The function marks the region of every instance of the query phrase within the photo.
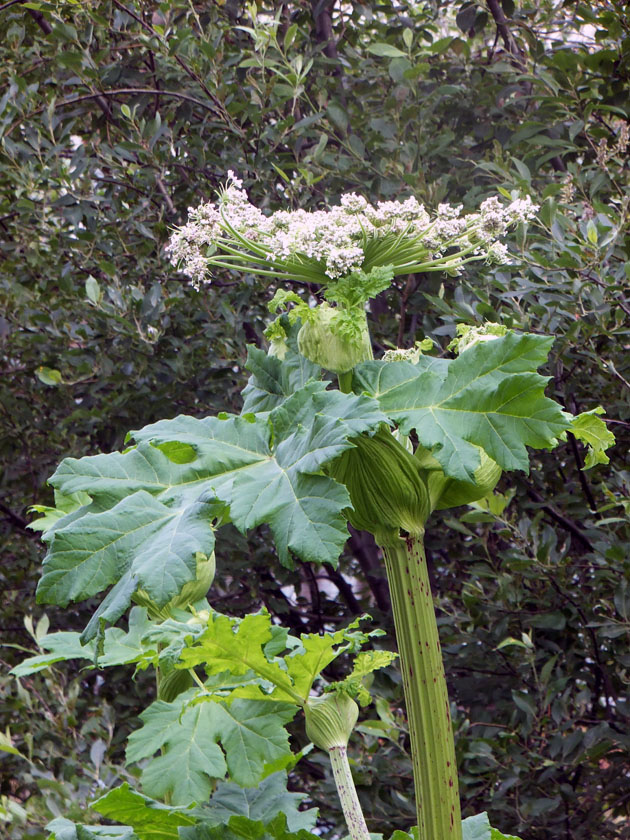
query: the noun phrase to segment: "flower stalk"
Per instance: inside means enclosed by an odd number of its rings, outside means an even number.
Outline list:
[[[339,745],[332,747],[328,751],[335,783],[351,840],[370,840],[370,836],[358,798],[347,755],[347,747]]]
[[[306,733],[316,746],[328,752],[336,788],[351,840],[370,840],[370,836],[358,798],[347,756],[347,745],[358,718],[359,709],[355,701],[343,690],[309,698],[304,706],[306,721]]]
[[[403,539],[396,537],[383,545],[392,603],[403,681],[410,735],[417,814],[420,840],[461,840],[462,833],[456,762],[448,694],[437,626],[422,536]]]

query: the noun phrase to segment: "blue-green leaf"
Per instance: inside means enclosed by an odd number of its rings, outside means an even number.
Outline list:
[[[232,816],[242,816],[252,820],[267,823],[274,819],[280,813],[286,817],[288,830],[294,832],[303,829],[310,830],[316,825],[317,809],[299,810],[299,806],[308,796],[303,793],[294,793],[287,790],[287,772],[279,772],[271,775],[265,779],[255,788],[243,788],[233,783],[223,782],[219,783],[207,806],[194,810],[200,821],[210,826],[227,824]]]
[[[569,425],[569,416],[563,412],[558,404],[544,395],[547,378],[537,373],[537,368],[545,362],[553,339],[538,335],[509,333],[503,337],[480,343],[463,352],[446,366],[433,364],[424,357],[415,365],[408,362],[367,362],[357,367],[354,390],[361,390],[376,398],[384,412],[407,434],[415,431],[421,445],[432,451],[447,476],[474,483],[474,473],[480,463],[479,446],[505,470],[529,470],[527,447],[552,448]]]
[[[323,474],[323,467],[351,445],[350,438],[388,421],[373,398],[326,390],[326,383],[312,380],[264,415],[223,416],[200,419],[183,416],[151,425],[133,434],[138,445],[126,452],[64,460],[50,481],[62,494],[88,493],[93,502],[58,520],[45,536],[50,545],[38,591],[38,601],[65,605],[72,600],[85,599],[113,586],[83,637],[90,640],[105,620],[113,622],[124,612],[135,590],[141,587],[159,607],[169,602],[197,573],[196,553],[209,555],[215,546],[212,522],[229,505],[231,521],[243,531],[266,522],[272,528],[281,561],[290,565],[290,551],[307,561],[335,563],[347,538],[346,519],[342,512],[351,503],[345,487]]]

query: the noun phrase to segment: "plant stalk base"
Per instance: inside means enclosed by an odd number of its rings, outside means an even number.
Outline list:
[[[456,762],[449,702],[435,613],[422,538],[397,539],[383,547],[390,587],[403,679],[410,735],[420,840],[461,840],[462,833]]]

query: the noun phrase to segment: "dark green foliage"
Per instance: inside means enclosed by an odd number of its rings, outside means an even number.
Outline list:
[[[606,465],[583,473],[584,449],[572,437],[555,452],[534,455],[530,474],[503,477],[494,509],[463,509],[434,515],[427,541],[457,732],[465,813],[489,810],[492,823],[528,839],[621,840],[627,831],[628,676],[630,627],[627,428],[630,421],[628,175],[626,152],[630,58],[627,9],[619,2],[557,6],[550,3],[345,4],[332,10],[332,41],[326,41],[330,4],[299,1],[282,5],[277,39],[293,70],[265,35],[271,4],[260,3],[256,39],[238,27],[254,25],[244,4],[127,1],[0,3],[0,230],[0,527],[3,642],[35,648],[21,621],[30,612],[43,551],[27,525],[29,504],[53,502],[45,481],[62,458],[119,448],[127,431],[166,417],[241,409],[235,396],[247,377],[245,341],[261,344],[267,302],[277,289],[251,277],[223,274],[198,293],[169,265],[163,251],[171,226],[185,221],[186,207],[210,199],[230,168],[242,177],[253,201],[264,207],[317,207],[353,190],[374,201],[413,194],[433,207],[445,200],[473,207],[498,188],[528,192],[541,204],[540,223],[515,232],[510,242],[517,264],[493,269],[478,265],[460,277],[404,277],[372,303],[376,352],[430,336],[444,348],[460,322],[499,321],[518,330],[554,334],[547,393],[575,414],[603,404],[619,442]],[[85,805],[126,778],[122,749],[134,717],[152,698],[151,680],[121,667],[105,672],[56,669],[16,681],[1,677],[0,713],[18,749],[33,762],[2,752],[2,808],[9,809],[8,837],[44,838],[51,817],[98,823]],[[229,525],[223,531],[212,605],[238,615],[263,604],[294,632],[316,632],[369,608],[376,621],[391,630],[378,556],[369,542],[353,535],[339,571],[304,564],[287,571],[272,557],[265,531],[246,541]],[[387,834],[413,824],[413,809],[399,677],[392,667],[375,681],[376,704],[354,742],[356,776],[371,830]],[[340,819],[323,759],[309,754],[291,773],[291,785],[320,807],[322,829],[339,830]],[[90,613],[90,604],[49,613],[53,629],[82,630]],[[2,659],[12,665],[24,655],[7,646]]]

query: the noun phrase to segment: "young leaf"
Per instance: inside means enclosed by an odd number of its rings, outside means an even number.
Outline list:
[[[213,787],[212,779],[223,779],[227,771],[233,781],[244,787],[256,786],[266,774],[266,766],[291,753],[284,725],[295,715],[296,706],[257,700],[236,699],[230,705],[210,701],[189,705],[198,692],[192,690],[180,695],[172,702],[156,701],[140,716],[144,726],[130,735],[127,751],[127,761],[132,762],[149,757],[159,750],[163,752],[143,769],[142,780],[146,793],[157,798],[169,795],[172,803],[177,805],[206,801]]]
[[[282,360],[251,345],[247,347],[248,353],[245,367],[252,373],[242,394],[244,401],[242,413],[271,411],[289,396],[301,388],[310,380],[319,378],[321,371],[318,365],[311,362],[299,353],[288,352]]]
[[[303,634],[300,638],[301,646],[285,659],[287,669],[296,690],[305,700],[309,695],[313,682],[330,663],[340,654],[349,650],[355,652],[370,636],[357,629],[361,618],[357,618],[347,627],[332,633],[318,634]]]
[[[102,654],[98,657],[98,666],[104,667],[141,661],[148,658],[151,653],[140,641],[153,625],[147,618],[146,610],[134,606],[129,615],[129,628],[127,632],[119,628],[105,629]],[[17,677],[22,677],[38,672],[60,661],[77,660],[86,660],[92,664],[95,659],[95,645],[90,642],[82,645],[81,634],[75,632],[62,631],[44,635],[39,641],[39,647],[45,652],[24,660],[12,669],[10,673]],[[188,626],[188,635],[194,629]]]
[[[80,641],[80,634],[76,632],[63,631],[50,634],[42,638],[39,643],[40,648],[46,652],[25,659],[12,669],[10,673],[18,678],[30,675],[44,669],[57,662],[77,659],[94,660],[94,645],[83,646]]]
[[[207,628],[192,647],[185,648],[181,654],[181,661],[188,668],[202,663],[207,674],[212,675],[228,672],[233,675],[241,676],[253,671],[261,678],[274,684],[276,688],[273,693],[275,700],[294,702],[300,699],[295,697],[291,679],[277,662],[269,661],[262,649],[272,639],[271,620],[269,613],[262,613],[246,615],[241,621],[224,615],[216,614],[210,616]]]
[[[303,634],[299,639],[284,637],[284,647],[294,648],[280,663],[271,658],[269,643],[274,641],[270,614],[264,612],[247,616],[241,620],[217,614],[211,615],[206,631],[181,652],[181,660],[185,667],[203,666],[209,676],[225,673],[246,678],[243,683],[249,690],[252,672],[262,680],[276,686],[268,695],[269,699],[303,704],[309,696],[313,683],[324,668],[343,652],[358,649],[371,635],[357,629],[361,618],[356,619],[346,628],[322,634]],[[236,687],[231,696],[251,696],[251,691],[239,692]],[[211,680],[208,689],[225,689],[225,683],[219,683],[216,687]],[[238,686],[238,680],[233,680],[233,686]]]
[[[335,689],[341,689],[347,692],[351,697],[355,697],[361,706],[367,706],[371,700],[369,692],[363,683],[363,679],[375,671],[388,666],[397,658],[398,654],[383,650],[361,651],[355,658],[351,674],[342,681],[334,684]]]
[[[531,334],[518,335],[510,333],[503,337],[471,347],[446,366],[434,366],[423,356],[416,365],[405,362],[366,362],[358,367],[355,376],[355,387],[375,397],[388,417],[397,423],[404,435],[415,429],[420,445],[432,451],[447,476],[474,483],[474,473],[480,463],[478,445],[505,470],[529,470],[527,447],[552,448],[569,425],[569,418],[554,401],[544,396],[544,387],[548,379],[535,372],[545,361],[553,339]]]

